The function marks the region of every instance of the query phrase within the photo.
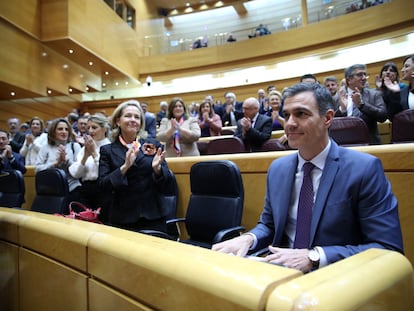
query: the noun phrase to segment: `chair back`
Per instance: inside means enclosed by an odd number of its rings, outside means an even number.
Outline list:
[[[261,151],[282,151],[287,149],[279,140],[278,138],[271,138],[264,142],[262,146],[261,147]]]
[[[369,145],[369,132],[367,127],[364,121],[360,118],[351,116],[345,117],[335,117],[329,129],[329,134],[338,145],[345,146],[356,146]]]
[[[68,203],[69,187],[65,172],[63,170],[55,168],[48,169],[37,172],[35,176],[35,182],[36,194],[31,206],[31,210],[44,213],[51,214],[57,213],[62,214],[68,214]]]
[[[394,116],[392,120],[391,133],[391,142],[395,143],[410,142],[414,142],[414,109],[409,109],[398,113]]]
[[[166,221],[177,218],[178,194],[178,187],[176,179],[174,173],[170,170],[172,177],[171,181],[164,187],[163,192],[164,200],[164,204],[163,208],[165,209],[166,213]],[[174,222],[173,224],[167,224],[167,234],[174,238],[174,240],[177,240],[179,236],[179,232],[177,226]]]
[[[240,138],[233,136],[228,136],[230,137],[225,137],[219,138],[209,141],[208,145],[207,146],[207,154],[209,155],[224,154],[229,154],[246,152],[246,150],[245,146],[243,142]]]
[[[187,232],[190,237],[188,243],[208,247],[210,246],[215,235],[221,230],[242,225],[241,224],[244,201],[244,191],[242,179],[240,171],[238,167],[234,162],[227,160],[220,160],[216,161],[207,161],[196,163],[191,167],[190,174],[191,193],[187,209],[185,225]]]
[[[10,169],[6,169],[1,171],[0,178],[0,207],[20,208],[24,202],[25,190],[25,186],[23,174],[18,170]]]

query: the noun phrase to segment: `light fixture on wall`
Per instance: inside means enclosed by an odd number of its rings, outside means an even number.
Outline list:
[[[151,76],[149,74],[146,79],[146,82],[147,86],[151,86],[152,81],[153,81]]]

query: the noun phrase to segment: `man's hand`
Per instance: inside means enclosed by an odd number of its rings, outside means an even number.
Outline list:
[[[312,263],[308,257],[309,249],[297,249],[281,248],[269,246],[269,250],[272,254],[265,257],[265,261],[275,264],[299,270],[305,273],[312,269]]]
[[[244,257],[247,253],[252,244],[253,244],[254,240],[253,236],[249,234],[244,234],[240,236],[223,242],[221,242],[213,245],[212,248],[213,251],[217,251],[223,253],[232,254],[237,256]]]

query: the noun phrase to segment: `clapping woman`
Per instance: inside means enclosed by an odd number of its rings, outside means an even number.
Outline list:
[[[163,209],[162,189],[165,183],[169,183],[172,177],[165,160],[165,153],[158,142],[153,139],[146,139],[147,135],[145,131],[145,115],[138,101],[130,100],[120,104],[113,112],[111,119],[113,143],[101,147],[100,153],[98,185],[103,192],[112,194],[112,202],[109,209],[109,224],[117,227],[135,231],[150,229],[166,232],[165,216],[167,211]]]
[[[221,135],[222,123],[220,116],[215,113],[211,106],[211,103],[207,101],[203,101],[200,106],[200,112],[198,121],[201,131],[201,137],[217,136]]]
[[[36,172],[50,168],[58,168],[65,171],[68,181],[70,191],[68,201],[79,201],[79,192],[81,184],[79,179],[73,177],[69,174],[68,169],[76,160],[76,157],[81,148],[79,144],[73,141],[73,137],[72,128],[67,120],[63,118],[59,118],[52,121],[48,131],[48,139],[47,144],[43,145],[39,152],[35,165],[35,172]]]
[[[39,151],[43,145],[47,144],[47,133],[43,133],[43,121],[38,117],[34,117],[30,120],[29,124],[31,133],[26,134],[26,138],[22,147],[20,150],[20,154],[24,157],[26,166],[31,165],[35,165],[37,157]]]
[[[187,110],[182,99],[180,98],[173,98],[168,107],[167,117],[161,120],[160,127],[157,136],[158,140],[165,143],[166,149],[166,157],[200,156],[200,154],[197,146],[197,142],[201,134],[200,126],[199,126],[197,118],[191,117],[188,116]]]

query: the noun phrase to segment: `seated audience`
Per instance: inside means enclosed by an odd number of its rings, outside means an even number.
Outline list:
[[[161,101],[160,104],[160,111],[157,113],[156,118],[156,122],[157,126],[159,126],[161,122],[162,119],[166,117],[167,114],[168,104],[166,101]]]
[[[39,117],[33,117],[30,121],[30,129],[31,133],[26,134],[26,138],[22,147],[20,150],[20,153],[25,160],[25,165],[35,165],[39,151],[43,146],[47,144],[47,133],[44,133],[43,122]]]
[[[186,107],[183,100],[180,98],[173,98],[168,107],[167,117],[162,120],[157,135],[158,140],[165,143],[166,157],[200,156],[200,154],[197,146],[197,142],[200,138],[201,132],[197,119],[188,115]]]
[[[213,245],[212,250],[244,257],[249,252],[267,248],[267,254],[262,261],[307,272],[323,267],[371,248],[387,249],[403,253],[403,245],[401,229],[398,213],[398,203],[379,159],[368,154],[339,146],[329,138],[328,130],[334,118],[334,109],[331,96],[324,86],[317,84],[299,83],[286,90],[283,110],[285,117],[285,129],[290,147],[299,149],[298,152],[276,159],[270,166],[267,176],[267,186],[263,210],[258,223],[252,230],[233,239]]]
[[[403,61],[403,66],[401,70],[401,79],[409,83],[408,87],[400,87],[400,92],[393,95],[399,96],[399,100],[394,98],[394,100],[389,103],[388,112],[389,117],[392,122],[394,115],[404,110],[410,109],[414,109],[414,54],[405,57]],[[397,88],[397,85],[388,84],[392,89]]]
[[[369,130],[370,142],[372,144],[381,144],[377,123],[386,121],[388,116],[384,101],[381,93],[375,90],[366,87],[367,78],[366,65],[362,64],[356,64],[345,69],[346,87],[341,89],[340,94],[340,104],[339,109],[335,112],[335,116],[353,116],[361,118],[366,124]]]
[[[25,134],[24,134],[19,131],[20,125],[20,120],[17,118],[13,117],[8,119],[8,123],[9,131],[8,135],[9,137],[9,143],[11,147],[14,152],[19,153],[20,150],[23,145],[25,138]]]
[[[325,78],[324,83],[325,87],[327,88],[331,95],[333,100],[335,111],[339,108],[339,97],[338,86],[338,82],[335,76],[330,76]]]
[[[98,186],[103,192],[112,194],[112,199],[108,215],[108,223],[113,226],[134,231],[149,229],[166,232],[166,213],[162,205],[162,187],[172,179],[171,174],[165,160],[165,153],[158,142],[152,138],[146,138],[144,127],[145,117],[139,102],[130,100],[120,104],[114,111],[111,118],[113,143],[101,146],[100,153]]]
[[[237,129],[234,136],[238,137],[243,140],[247,150],[252,151],[260,151],[262,144],[271,137],[272,127],[272,119],[267,116],[259,114],[259,104],[256,98],[251,97],[246,99],[243,103],[243,111],[244,117],[240,119],[237,123]]]
[[[148,104],[145,102],[141,102],[140,104],[143,111],[144,111],[145,117],[145,130],[147,133],[149,138],[156,138],[156,120],[154,114],[148,111]]]
[[[76,157],[81,148],[81,147],[78,143],[73,141],[73,136],[72,127],[66,119],[62,118],[57,118],[52,122],[48,131],[47,143],[39,150],[35,165],[35,173],[50,168],[58,168],[65,171],[69,186],[69,201],[79,201],[79,194],[81,184],[78,178],[75,178],[69,173],[68,168],[76,161]]]
[[[259,89],[258,92],[258,98],[257,98],[259,102],[260,108],[259,107],[259,112],[260,114],[264,114],[270,109],[269,104],[269,100],[266,96],[264,89]]]
[[[283,130],[284,128],[284,121],[285,121],[282,115],[281,116],[282,100],[282,95],[277,91],[271,91],[269,94],[269,101],[270,109],[265,115],[271,117],[272,121],[272,131],[279,130]]]
[[[393,111],[394,107],[398,107],[400,103],[400,90],[402,86],[399,82],[399,76],[397,66],[391,62],[387,62],[382,68],[379,75],[375,75],[375,81],[376,89],[381,93],[388,112],[389,119],[391,120],[394,114]]]
[[[84,136],[84,145],[78,154],[77,153],[76,161],[69,166],[69,172],[73,177],[81,180],[82,184],[80,191],[79,201],[88,207],[94,210],[100,207],[102,208],[99,218],[104,224],[107,220],[107,211],[109,204],[109,198],[107,193],[101,192],[97,185],[97,181],[99,174],[99,168],[100,150],[101,146],[106,145],[111,143],[108,138],[109,130],[109,125],[107,117],[99,113],[89,117],[87,126],[88,134]]]
[[[318,82],[316,77],[312,74],[306,74],[300,77],[300,82],[309,83],[316,83]]]
[[[222,121],[219,115],[215,114],[214,110],[213,110],[209,101],[204,100],[200,106],[200,112],[198,120],[201,131],[201,137],[217,136],[221,135]]]
[[[3,170],[8,169],[19,170],[24,175],[26,171],[25,163],[24,165],[24,160],[20,154],[16,152],[12,151],[12,148],[9,143],[9,133],[5,131],[0,129],[0,172],[3,172]]]

